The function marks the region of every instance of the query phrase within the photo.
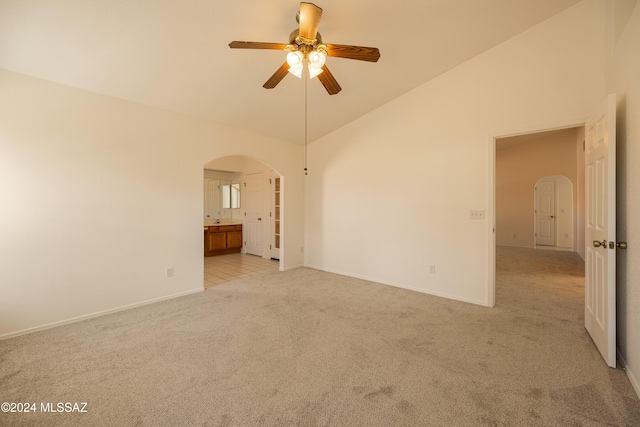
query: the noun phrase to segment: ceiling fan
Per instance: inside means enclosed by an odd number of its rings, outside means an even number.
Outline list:
[[[262,87],[269,89],[274,88],[289,72],[301,78],[304,66],[307,65],[310,78],[317,77],[330,95],[338,94],[342,89],[325,64],[326,55],[336,57],[374,62],[378,61],[380,54],[378,48],[333,44],[323,44],[321,36],[318,29],[323,10],[319,7],[312,3],[301,2],[296,18],[300,28],[291,33],[288,44],[259,42],[233,41],[229,44],[229,48],[282,50],[288,51],[287,60],[267,81]]]

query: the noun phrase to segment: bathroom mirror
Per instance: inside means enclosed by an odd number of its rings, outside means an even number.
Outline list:
[[[221,181],[221,191],[222,209],[240,209],[240,183],[234,183]]]
[[[204,220],[233,219],[233,209],[240,209],[240,184],[229,180],[211,179],[204,179]]]

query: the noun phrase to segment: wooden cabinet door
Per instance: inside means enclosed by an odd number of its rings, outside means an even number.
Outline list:
[[[230,248],[241,248],[242,246],[242,231],[233,231],[231,232],[227,232],[227,247]]]
[[[214,233],[210,232],[209,235],[209,249],[210,253],[212,251],[223,250],[227,248],[227,233]]]

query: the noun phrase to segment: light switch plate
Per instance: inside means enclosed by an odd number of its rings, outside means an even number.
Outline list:
[[[471,210],[470,213],[470,219],[477,220],[483,220],[484,218],[484,210]]]

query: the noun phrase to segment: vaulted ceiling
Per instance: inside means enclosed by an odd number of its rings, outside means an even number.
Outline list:
[[[261,86],[285,60],[285,51],[230,49],[227,44],[233,40],[287,43],[290,32],[298,27],[295,18],[300,2],[295,0],[184,0],[0,0],[0,67],[58,83],[159,108],[210,119],[216,122],[287,141],[302,143],[304,139],[304,81],[288,75],[275,89],[267,90]],[[343,89],[339,94],[330,97],[317,79],[308,82],[308,115],[309,143],[322,136],[575,4],[580,0],[398,0],[385,2],[317,0],[316,4],[324,10],[319,30],[325,42],[378,47],[382,53],[378,64],[331,57],[327,59],[327,65]]]

